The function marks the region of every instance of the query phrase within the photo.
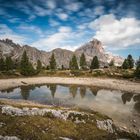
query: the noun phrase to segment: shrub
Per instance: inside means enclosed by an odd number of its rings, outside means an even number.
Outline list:
[[[84,75],[84,73],[78,70],[71,70],[71,72],[70,73],[75,76],[79,76]]]

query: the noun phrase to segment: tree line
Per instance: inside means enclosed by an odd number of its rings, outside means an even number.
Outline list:
[[[135,68],[136,66],[134,73],[135,76],[139,78],[140,78],[140,56],[139,59],[135,62],[134,60],[132,56],[132,55],[129,54],[125,60],[124,61],[122,65],[122,68],[125,69],[133,69],[135,65]]]
[[[0,61],[0,71],[7,71],[11,70],[18,69],[22,75],[29,76],[38,74],[43,69],[42,64],[40,60],[37,60],[37,64],[36,67],[33,66],[28,57],[26,51],[24,51],[21,58],[20,62],[14,61],[10,58],[12,57],[1,58]],[[69,63],[69,69],[72,70],[79,70],[95,69],[99,69],[100,65],[100,63],[97,56],[94,56],[91,62],[90,67],[88,67],[85,55],[82,53],[78,62],[76,55],[74,54],[71,59]],[[135,73],[136,76],[139,77],[140,77],[140,57],[139,59],[135,64],[135,62],[132,56],[132,55],[129,54],[127,58],[124,61],[121,67],[123,69],[131,69],[135,67],[133,66],[136,66]],[[52,54],[49,61],[49,66],[46,68],[51,70],[55,70],[57,69],[57,65],[54,53],[52,53]],[[114,66],[114,60],[111,60],[109,64],[110,67]],[[61,69],[64,70],[64,66],[63,64]]]

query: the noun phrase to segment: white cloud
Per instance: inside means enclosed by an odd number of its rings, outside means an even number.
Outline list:
[[[8,26],[4,24],[0,24],[0,39],[6,39],[7,38],[12,40],[16,43],[23,44],[25,43],[25,37],[21,36],[20,36],[14,32],[13,33],[13,29],[12,31]]]
[[[61,27],[57,30],[59,31],[47,37],[40,39],[32,44],[32,46],[34,46],[42,50],[46,50],[49,51],[56,48],[60,48],[72,50],[76,49],[77,47],[81,45],[82,44],[80,44],[76,42],[75,43],[77,44],[73,44],[73,42],[76,36],[77,39],[77,37],[74,32],[73,33],[70,27],[65,27],[63,26]]]
[[[96,15],[102,15],[104,12],[104,7],[102,6],[97,6],[96,8],[95,6],[94,13]]]
[[[58,19],[65,20],[63,21],[67,20],[68,16],[66,13],[57,13],[56,15],[60,18]]]
[[[55,20],[51,19],[49,19],[49,23],[51,27],[52,25],[52,27],[60,25],[60,23]]]
[[[121,18],[120,20],[116,19],[116,17],[112,14],[108,15],[104,15],[94,21],[89,24],[89,28],[96,30],[95,36],[94,37],[102,41],[104,45],[110,49],[122,49],[139,44],[140,46],[140,21],[134,18]]]
[[[0,39],[9,39],[16,43],[21,44],[21,45],[25,44],[25,38],[21,36],[14,34],[5,34],[1,35],[0,33]]]
[[[0,24],[0,34],[3,34],[10,33],[11,35],[12,31],[8,26],[4,24]]]
[[[77,26],[78,29],[80,30],[84,30],[88,27],[88,23],[84,23],[82,24]]]
[[[56,4],[54,0],[49,0],[47,1],[46,2],[46,3],[48,7],[48,8],[52,9],[56,8]]]
[[[79,10],[83,5],[81,2],[71,2],[67,4],[65,8],[70,11],[74,11],[75,12]]]
[[[65,33],[70,33],[71,32],[71,28],[70,27],[62,26],[58,29],[60,31],[58,32]]]
[[[41,16],[45,16],[50,13],[50,11],[44,8],[37,5],[36,6],[35,4],[34,9],[36,13],[36,15]]]
[[[42,30],[38,27],[33,25],[21,24],[21,25],[17,27],[17,29],[22,30],[25,32],[32,32],[36,33],[41,36],[45,35],[44,34]]]

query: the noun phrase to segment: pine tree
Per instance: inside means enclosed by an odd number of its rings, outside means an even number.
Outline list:
[[[64,65],[61,65],[61,70],[64,70],[65,69]]]
[[[35,73],[35,71],[32,65],[29,61],[29,59],[27,55],[26,51],[24,51],[21,59],[20,66],[20,70],[21,74],[27,76],[34,75]]]
[[[72,67],[72,60],[70,60],[69,63],[69,68],[71,71]]]
[[[109,64],[110,67],[113,67],[114,65],[114,60],[112,59]]]
[[[85,69],[87,65],[86,63],[86,59],[84,53],[82,53],[80,59],[80,65],[81,69]]]
[[[70,69],[73,70],[78,70],[79,69],[76,56],[74,54],[72,58],[70,61]]]
[[[50,59],[50,69],[52,70],[56,70],[56,66],[57,66],[55,58],[54,53],[53,53]]]
[[[139,78],[140,78],[140,56],[139,59],[136,64],[135,76]]]
[[[98,69],[99,68],[99,64],[98,57],[96,56],[94,57],[93,58],[93,59],[91,63],[90,69]]]
[[[13,69],[14,65],[13,61],[12,61],[11,57],[6,57],[5,63],[5,67],[6,71],[11,70]]]
[[[132,69],[134,66],[134,58],[133,60],[132,55],[129,54],[127,58],[128,64],[130,69]]]
[[[3,58],[0,58],[0,71],[4,71],[5,69],[5,62]]]
[[[38,74],[40,72],[42,68],[42,64],[40,60],[38,60],[37,63],[37,67],[36,68]]]
[[[122,65],[123,70],[124,69],[128,69],[129,68],[129,64],[127,59],[125,59]]]

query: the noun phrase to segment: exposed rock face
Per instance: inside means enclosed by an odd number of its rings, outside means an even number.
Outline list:
[[[10,106],[3,106],[2,109],[2,114],[4,114],[14,116],[46,116],[50,115],[56,118],[59,118],[64,120],[71,119],[73,118],[70,118],[78,115],[84,116],[85,115],[89,116],[86,113],[82,112],[73,111],[59,110],[45,108],[41,109],[37,108],[33,108],[29,109],[30,108],[25,107],[22,109],[16,107]],[[75,120],[75,122],[79,121],[80,122],[84,122],[84,120]]]
[[[63,110],[59,109],[59,110],[45,108],[41,109],[37,108],[32,108],[24,107],[23,109],[11,106],[3,106],[2,109],[2,114],[13,116],[50,116],[61,119],[67,121],[65,120],[70,120],[77,124],[80,123],[88,123],[86,122],[91,121],[91,123],[96,121],[97,125],[98,128],[109,132],[110,133],[116,132],[115,131],[114,127],[113,129],[113,121],[109,119],[101,120],[95,120],[94,115],[95,114],[90,114],[88,113],[75,111],[69,110]]]
[[[15,136],[1,136],[0,134],[0,140],[21,140],[17,137]]]
[[[87,61],[91,61],[95,55],[96,56],[97,56],[100,61],[105,62],[106,60],[105,50],[103,49],[102,44],[101,42],[96,39],[93,39],[93,40],[87,43],[76,50],[75,52],[79,57],[83,52],[85,54]]]
[[[113,121],[109,119],[102,121],[97,120],[97,127],[100,129],[105,130],[111,133],[115,132],[114,131],[113,126]]]
[[[54,49],[50,54],[50,56],[53,52],[54,53],[56,60],[56,61],[58,65],[58,67],[61,67],[63,65],[68,68],[69,66],[69,62],[72,57],[73,53],[74,52],[64,49],[56,48],[58,49]]]
[[[44,66],[47,66],[49,63],[49,59],[52,53],[54,53],[56,59],[57,65],[60,69],[62,65],[67,68],[69,67],[69,62],[72,57],[72,56],[74,53],[78,56],[78,60],[82,52],[83,53],[84,53],[86,57],[88,63],[89,65],[91,61],[94,56],[97,56],[100,61],[102,65],[107,65],[108,62],[112,59],[114,59],[115,63],[115,64],[120,65],[122,64],[122,60],[124,60],[120,57],[115,56],[115,57],[112,55],[106,54],[105,51],[102,46],[102,43],[96,39],[93,39],[93,40],[77,49],[73,52],[69,50],[63,49],[58,48],[53,50],[49,52],[42,51],[35,48],[27,45],[21,46],[18,44],[13,43],[12,40],[7,39],[5,40],[0,40],[0,57],[12,56],[12,59],[19,61],[25,49],[31,62],[32,62],[35,66],[38,59],[41,61]]]
[[[124,60],[122,57],[113,55],[112,53],[106,53],[107,60],[108,64],[111,60],[114,60],[114,64],[117,66],[121,66]]]

